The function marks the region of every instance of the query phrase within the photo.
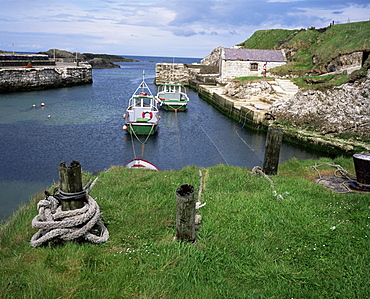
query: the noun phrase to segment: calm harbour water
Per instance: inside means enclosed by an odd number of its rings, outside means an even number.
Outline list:
[[[94,172],[104,170],[113,165],[124,165],[134,157],[143,158],[155,164],[160,170],[179,169],[188,165],[195,165],[199,167],[208,167],[222,163],[251,168],[255,166],[262,166],[266,134],[248,130],[219,112],[210,105],[198,97],[196,92],[188,90],[190,99],[187,112],[174,113],[167,111],[161,111],[158,134],[149,138],[142,153],[141,143],[122,130],[124,122],[122,115],[127,107],[128,99],[140,83],[144,70],[146,80],[153,93],[157,93],[153,82],[155,75],[155,62],[172,62],[172,59],[153,57],[136,57],[141,62],[119,63],[122,68],[93,70],[93,84],[81,86],[41,91],[4,94],[0,94],[0,220],[8,217],[21,205],[28,202],[30,197],[58,181],[58,164],[64,160],[68,166],[72,160],[80,161],[83,171]],[[319,154],[284,143],[281,149],[280,162],[294,157],[301,159],[318,158]],[[199,59],[176,58],[175,62],[182,62],[186,63],[199,62]],[[40,103],[46,103],[42,108]]]

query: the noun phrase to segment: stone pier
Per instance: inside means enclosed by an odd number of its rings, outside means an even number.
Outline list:
[[[53,66],[33,67],[28,67],[18,68],[14,67],[0,68],[0,93],[14,92],[38,90],[72,86],[92,83],[92,67],[88,64],[82,64],[78,66],[72,63],[70,64],[66,64]]]

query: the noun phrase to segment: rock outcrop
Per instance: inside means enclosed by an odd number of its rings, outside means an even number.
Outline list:
[[[274,91],[273,87],[266,81],[251,82],[244,84],[240,84],[238,81],[234,81],[229,83],[225,86],[224,94],[228,96],[237,98],[238,99],[244,99],[248,98],[252,96],[266,97],[271,95]]]
[[[112,62],[111,61],[100,58],[94,58],[90,60],[88,60],[88,62],[92,67],[92,68],[96,69],[109,68],[120,68],[120,66],[119,65]]]
[[[218,66],[220,62],[220,58],[223,47],[217,47],[207,56],[203,59],[201,60],[201,64],[203,65]]]
[[[272,104],[268,112],[278,121],[285,121],[297,126],[310,129],[324,135],[329,134],[335,136],[345,134],[369,138],[370,136],[370,72],[368,70],[367,79],[361,82],[349,83],[324,91],[311,90],[297,93],[292,97],[287,99],[277,101]]]

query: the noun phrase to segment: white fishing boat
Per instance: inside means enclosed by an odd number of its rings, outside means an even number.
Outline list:
[[[151,135],[155,134],[157,130],[157,126],[160,118],[159,111],[157,106],[157,102],[145,81],[143,73],[143,79],[141,83],[135,91],[129,100],[128,108],[123,116],[125,120],[125,124],[122,128],[130,133],[133,133],[137,135]]]
[[[189,101],[189,98],[186,92],[186,88],[181,84],[177,82],[170,82],[162,84],[158,87],[157,98],[161,107],[165,110],[180,111],[184,111],[187,109],[187,105]]]

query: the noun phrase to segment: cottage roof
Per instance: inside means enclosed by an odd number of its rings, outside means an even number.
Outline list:
[[[278,62],[285,62],[285,58],[281,50],[275,50],[253,49],[235,49],[225,48],[224,50],[226,60],[238,60],[255,61]]]

